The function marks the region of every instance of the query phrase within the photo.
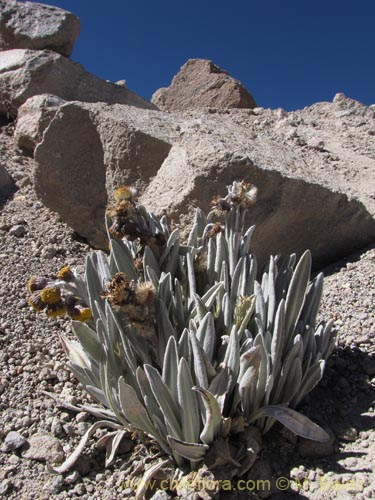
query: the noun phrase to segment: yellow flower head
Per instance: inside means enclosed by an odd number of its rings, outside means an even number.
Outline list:
[[[132,198],[136,197],[137,193],[137,191],[135,188],[128,186],[125,185],[120,187],[114,191],[114,198],[116,202],[127,201],[131,200]]]
[[[67,311],[66,307],[62,300],[59,300],[56,302],[48,305],[45,312],[48,317],[58,317],[64,315]]]
[[[65,266],[59,270],[57,274],[57,278],[67,282],[70,282],[74,279],[74,275],[70,267],[69,266]]]
[[[36,291],[37,290],[41,290],[46,286],[48,282],[46,278],[35,276],[31,276],[28,281],[27,284],[27,288],[30,293],[32,293]]]
[[[41,300],[46,304],[50,305],[58,303],[60,299],[61,295],[61,291],[59,287],[55,286],[46,286],[41,292]]]
[[[68,311],[68,315],[74,320],[75,320],[83,322],[90,320],[92,317],[92,312],[90,308],[86,307],[81,307],[77,306],[72,309]]]

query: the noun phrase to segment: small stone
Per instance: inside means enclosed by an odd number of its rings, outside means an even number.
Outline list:
[[[61,444],[54,436],[47,434],[37,433],[30,438],[29,443],[29,448],[22,452],[22,457],[29,459],[49,462],[54,463],[61,463],[65,457],[63,449]]]
[[[10,481],[9,480],[5,480],[0,482],[0,496],[3,496],[8,492],[12,485]]]
[[[62,434],[63,432],[62,424],[61,423],[58,418],[59,417],[54,417],[51,426],[51,432],[55,435],[53,436],[58,436]]]
[[[77,426],[78,432],[79,434],[83,436],[90,427],[91,424],[88,422],[79,422]]]
[[[89,416],[88,413],[84,412],[79,412],[75,417],[77,422],[85,422],[87,421]]]
[[[21,188],[25,187],[32,184],[32,182],[29,176],[26,176],[22,178],[18,183]]]
[[[343,428],[339,425],[335,425],[335,432],[337,437],[345,441],[354,442],[358,437],[358,432],[355,428],[351,427],[347,428]]]
[[[343,110],[335,112],[335,116],[339,118],[340,118],[354,114],[353,113],[353,111],[349,109],[345,109],[347,110]]]
[[[41,370],[38,377],[40,381],[47,380],[51,380],[56,379],[57,376],[55,372],[53,372],[50,368],[46,367],[45,367],[41,369]]]
[[[122,494],[124,498],[131,496],[134,492],[131,488],[124,488],[126,489],[122,490]]]
[[[19,463],[21,459],[16,455],[11,455],[9,459],[8,458],[8,462],[12,465],[17,465]]]
[[[97,482],[99,482],[103,480],[104,478],[104,474],[100,473],[98,473],[97,475],[96,473],[95,480]]]
[[[307,142],[307,146],[312,149],[314,149],[318,151],[324,151],[325,147],[325,142],[315,137],[311,137]]]
[[[42,251],[42,255],[44,258],[51,259],[57,254],[57,248],[53,246],[48,246]]]
[[[86,489],[84,484],[80,483],[82,484],[79,484],[74,488],[73,493],[74,493],[79,496],[81,496],[85,494],[86,493]]]
[[[9,230],[9,234],[12,236],[21,237],[25,235],[26,233],[26,229],[24,225],[22,224],[18,224],[14,226]]]
[[[64,479],[62,475],[56,475],[58,476],[54,476],[50,481],[49,480],[43,488],[44,491],[45,489],[48,493],[53,494],[57,494],[60,492],[64,485]]]
[[[152,500],[172,500],[173,498],[172,496],[168,494],[165,490],[159,490],[155,492],[155,494],[149,499]]]
[[[57,378],[59,381],[60,382],[65,382],[69,381],[70,377],[70,372],[66,371],[68,370],[60,369],[62,370],[58,370],[56,374]]]
[[[7,435],[4,441],[4,444],[2,449],[7,452],[15,450],[21,448],[27,441],[22,435],[15,431],[10,431]]]

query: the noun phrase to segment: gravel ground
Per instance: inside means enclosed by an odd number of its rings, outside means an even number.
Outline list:
[[[123,487],[129,458],[133,458],[135,467],[140,462],[134,459],[137,449],[129,439],[124,441],[123,452],[111,468],[104,468],[104,451],[89,446],[73,471],[63,476],[54,476],[47,471],[46,460],[56,460],[72,451],[93,420],[84,413],[74,413],[58,406],[43,391],[54,393],[72,404],[88,401],[80,386],[65,368],[65,357],[58,339],[58,332],[70,332],[69,322],[62,319],[47,319],[30,311],[27,302],[26,279],[33,274],[51,276],[64,265],[82,266],[89,247],[78,239],[71,230],[37,200],[32,187],[32,161],[13,148],[12,129],[11,124],[0,129],[0,159],[20,187],[13,197],[3,202],[0,214],[0,305],[0,449],[0,497],[19,500],[76,498],[112,500],[134,496],[134,491]],[[329,361],[324,379],[308,397],[301,411],[326,428],[332,436],[331,443],[319,445],[299,439],[277,425],[265,438],[264,450],[258,462],[245,479],[249,481],[247,491],[223,492],[219,498],[299,498],[327,500],[333,498],[373,498],[375,494],[375,336],[375,248],[369,249],[325,270],[326,278],[321,317],[335,319],[338,337],[337,348]],[[24,437],[32,446],[26,451],[19,447],[23,442]],[[168,494],[160,492],[153,497],[160,500],[168,498]]]

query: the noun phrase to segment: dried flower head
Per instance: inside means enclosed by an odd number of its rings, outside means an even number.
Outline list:
[[[216,215],[220,217],[227,214],[230,210],[231,206],[230,205],[226,199],[219,196],[215,196],[211,202],[212,208],[212,210],[215,214]]]
[[[201,273],[206,271],[207,269],[207,254],[205,253],[200,252],[195,255],[193,263],[195,273]]]
[[[212,224],[212,227],[211,225],[206,233],[205,231],[205,237],[209,239],[212,238],[218,234],[224,232],[224,226],[218,222],[214,223],[216,224]]]
[[[61,291],[59,287],[57,286],[46,286],[41,292],[41,299],[44,303],[49,305],[58,303],[61,297]]]
[[[154,286],[149,280],[145,282],[140,282],[135,285],[134,294],[134,301],[136,305],[146,305],[151,304],[155,301],[156,297],[156,290]]]
[[[228,187],[228,197],[233,204],[238,204],[245,207],[253,206],[256,202],[258,190],[257,187],[250,183],[243,181],[239,182],[235,180],[232,185]]]
[[[69,266],[65,266],[59,270],[57,274],[57,278],[67,282],[70,282],[74,280],[74,275],[70,267]]]
[[[139,274],[143,273],[144,268],[143,267],[143,258],[139,256],[134,259],[134,266]]]
[[[48,282],[46,278],[35,276],[31,276],[28,281],[27,284],[27,288],[30,293],[32,293],[36,291],[37,290],[42,290],[46,285],[47,287]]]
[[[130,302],[133,296],[134,292],[134,288],[129,280],[123,272],[119,272],[114,275],[112,279],[106,286],[106,290],[101,293],[101,297],[107,300],[114,306],[119,306]]]

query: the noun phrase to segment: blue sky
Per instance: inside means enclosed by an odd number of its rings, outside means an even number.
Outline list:
[[[241,81],[253,95],[259,106],[274,108],[281,107],[287,110],[300,109],[315,102],[332,100],[336,92],[341,92],[366,104],[375,104],[375,0],[225,0],[132,0],[52,0],[44,2],[72,11],[81,18],[82,29],[72,57],[90,71],[105,79],[113,81],[125,79],[130,89],[149,99],[155,90],[163,86],[168,86],[182,64],[189,58],[203,58],[210,59]]]

